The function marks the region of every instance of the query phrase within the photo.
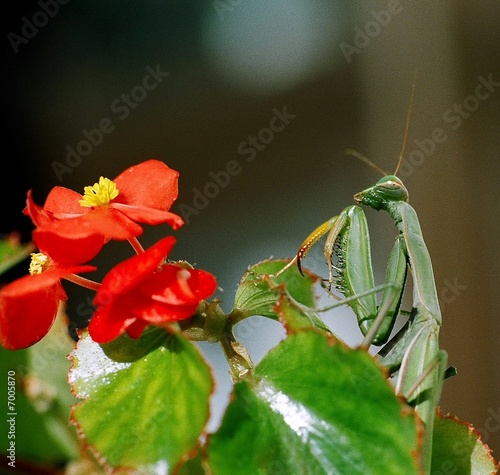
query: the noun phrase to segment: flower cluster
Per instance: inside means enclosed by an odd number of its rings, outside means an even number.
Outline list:
[[[28,192],[24,214],[30,217],[35,227],[32,235],[34,244],[41,251],[33,254],[28,275],[4,286],[0,291],[0,343],[7,349],[20,349],[33,345],[46,335],[55,320],[60,302],[68,299],[60,279],[65,279],[97,291],[94,301],[96,309],[89,323],[89,333],[97,343],[107,343],[125,332],[137,339],[147,325],[167,326],[172,322],[189,318],[195,314],[200,302],[212,295],[216,288],[216,280],[209,272],[194,269],[186,264],[168,262],[167,257],[175,243],[173,236],[166,237],[144,251],[137,238],[143,231],[141,224],[155,225],[168,223],[174,231],[184,224],[181,217],[168,210],[177,198],[179,173],[158,160],[152,159],[129,168],[112,180],[102,177],[92,186],[84,187],[84,195],[57,185],[52,189],[42,207],[34,202],[31,191]],[[100,284],[77,275],[94,271],[96,267],[85,264],[97,255],[109,240],[129,241],[137,254],[112,268]]]

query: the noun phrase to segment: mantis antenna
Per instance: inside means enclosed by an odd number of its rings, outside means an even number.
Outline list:
[[[411,95],[409,108],[406,121],[406,125],[402,148],[396,169],[393,175],[397,176],[403,157],[407,142],[408,138],[410,121],[411,114],[413,106],[415,91],[416,85],[417,73],[415,72]]]
[[[369,159],[361,154],[355,150],[350,148],[349,148],[345,150],[345,154],[353,156],[364,162],[381,173],[384,177],[385,176],[389,174]]]
[[[416,85],[417,73],[415,73],[412,89],[409,108],[407,116],[402,148],[395,172],[393,173],[396,177],[400,167],[403,159],[404,153],[407,143],[409,133],[409,129],[411,114],[413,106]],[[345,150],[346,155],[347,154],[355,157],[367,164],[378,171],[384,176],[390,175],[372,161],[355,150],[350,148],[349,148]]]

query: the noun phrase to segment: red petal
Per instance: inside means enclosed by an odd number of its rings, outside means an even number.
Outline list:
[[[125,332],[128,327],[136,321],[135,317],[122,312],[113,305],[105,305],[107,306],[98,307],[92,317],[88,327],[89,334],[94,341],[98,343],[106,343],[115,339]]]
[[[107,206],[93,208],[85,217],[87,224],[95,233],[98,233],[104,236],[106,240],[111,240],[110,239],[122,241],[141,235],[143,231],[141,226],[136,223],[119,211]]]
[[[64,187],[56,186],[49,193],[44,204],[44,210],[56,214],[80,215],[86,212],[86,209],[79,204],[79,200],[82,200],[82,195],[74,191]]]
[[[149,278],[162,262],[171,250],[175,242],[175,238],[171,236],[167,236],[159,241],[144,252],[122,262],[109,271],[103,280],[100,288],[96,295],[94,302],[97,305],[106,305],[113,298],[119,295],[123,295],[136,286],[142,281]]]
[[[32,190],[29,190],[27,194],[26,207],[23,211],[24,214],[30,216],[35,226],[38,226],[50,224],[54,220],[52,216],[48,213],[41,207],[35,204],[32,197]]]
[[[59,266],[50,268],[40,274],[31,275],[27,275],[16,280],[6,285],[0,289],[0,297],[6,295],[10,298],[16,298],[21,297],[32,292],[38,292],[51,287],[69,274],[78,274],[96,270],[95,266],[84,265],[86,266]]]
[[[140,320],[136,320],[129,326],[128,326],[126,330],[130,337],[133,338],[139,338],[143,331],[148,325],[148,323]]]
[[[189,271],[191,275],[190,276],[187,282],[187,284],[197,300],[202,300],[207,298],[213,294],[217,288],[217,284],[216,280],[214,276],[208,272],[203,270],[194,269]],[[180,291],[180,295],[181,295],[186,286],[181,286]]]
[[[187,305],[169,305],[162,303],[160,303],[150,300],[147,307],[137,308],[132,309],[137,317],[149,324],[152,324],[160,326],[165,323],[187,319],[191,317],[195,314],[199,303]]]
[[[59,300],[57,296],[62,288],[59,282],[48,288],[42,288],[23,295],[14,296],[7,292],[2,292],[0,296],[0,341],[3,346],[8,349],[15,350],[28,347],[36,343],[46,335],[51,327],[56,317],[58,308]]]
[[[47,234],[46,245],[50,235],[57,236],[62,239],[68,240],[67,245],[71,245],[72,240],[76,245],[71,247],[73,252],[75,247],[81,246],[89,244],[83,240],[90,239],[93,244],[88,253],[81,251],[82,255],[89,254],[100,250],[97,244],[100,240],[104,242],[112,239],[122,241],[126,240],[139,236],[143,232],[141,226],[126,217],[123,213],[108,207],[96,207],[84,215],[73,218],[56,220],[46,225],[39,227],[39,234]],[[77,242],[82,239],[81,245]],[[47,253],[53,257],[52,253]]]
[[[60,300],[66,300],[67,296],[60,282],[61,278],[69,274],[87,272],[96,269],[90,266],[74,266],[76,267],[59,268],[55,267],[36,275],[29,275],[21,278],[3,287],[0,291],[0,341],[3,346],[9,349],[19,349],[28,347],[39,341],[49,330],[57,314],[58,305]]]
[[[170,225],[175,230],[179,229],[184,223],[183,219],[179,216],[171,212],[159,210],[158,209],[135,206],[131,206],[120,203],[113,203],[109,206],[120,211],[132,220],[145,223],[152,225],[162,224],[165,223]]]
[[[80,227],[76,227],[67,221],[55,222],[48,230],[42,229],[35,229],[32,234],[33,240],[35,244],[43,253],[48,255],[53,260],[61,264],[66,264],[75,265],[87,262],[94,258],[99,252],[104,244],[104,240],[103,236],[96,234],[85,234]],[[71,231],[71,233],[64,232],[64,228]]]
[[[117,299],[117,303],[120,307],[119,313],[124,314],[124,312],[131,314],[140,321],[153,324],[160,325],[170,322],[188,318],[195,314],[199,302],[177,305],[179,304],[170,304],[163,301],[159,301],[148,295],[136,291],[125,297]],[[114,308],[118,311],[118,306]]]
[[[170,236],[159,241],[144,252],[117,265],[106,275],[93,302],[97,307],[89,325],[89,332],[94,341],[104,343],[111,341],[126,331],[134,338],[138,338],[148,323],[161,324],[191,317],[195,312],[201,300],[213,294],[216,288],[215,278],[208,272],[201,270],[186,269],[177,265],[163,265],[159,271],[157,270],[174,245],[175,239]]]
[[[129,168],[112,180],[116,183],[119,194],[113,203],[121,203],[148,208],[152,208],[168,211],[178,196],[178,182],[179,172],[175,171],[159,160],[151,159]]]
[[[130,299],[127,303],[129,311],[139,318],[154,324],[159,324],[191,317],[196,311],[200,301],[212,295],[216,288],[215,278],[208,272],[201,270],[185,269],[175,265],[165,265],[161,271],[142,283],[138,289],[143,298]]]
[[[199,301],[207,298],[215,292],[217,284],[213,275],[203,270],[181,268],[176,265],[170,264],[162,267],[161,271],[146,282],[141,285],[141,290],[149,293],[154,300],[170,305],[185,305],[194,304],[198,305]]]

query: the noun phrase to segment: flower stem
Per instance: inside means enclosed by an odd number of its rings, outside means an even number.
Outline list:
[[[134,237],[128,240],[134,250],[137,254],[141,254],[141,253],[145,252],[143,247],[140,243],[136,237]]]
[[[86,278],[80,276],[75,274],[72,274],[65,276],[64,279],[71,282],[76,284],[82,287],[87,288],[91,290],[98,291],[101,285],[101,284]]]
[[[231,332],[227,332],[220,341],[220,343],[224,351],[225,355],[230,367],[230,375],[233,383],[240,381],[252,371],[254,367],[249,354],[245,347],[235,339]]]
[[[254,316],[249,313],[243,312],[241,310],[237,309],[233,309],[227,316],[228,321],[233,325],[233,326],[240,322],[246,318],[247,318],[251,316]]]

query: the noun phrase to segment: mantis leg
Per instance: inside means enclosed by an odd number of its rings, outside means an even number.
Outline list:
[[[331,234],[331,229],[336,227],[338,219],[342,220],[342,212],[341,215],[335,216],[323,223],[319,226],[304,240],[299,249],[297,253],[296,258],[297,266],[302,275],[302,268],[301,261],[306,255],[315,243],[321,239],[327,233]],[[332,271],[330,266],[330,283],[332,280]],[[329,255],[326,260],[331,264],[331,258]]]
[[[305,239],[295,257],[278,274],[284,271],[295,263],[302,273],[301,262],[315,243],[327,234],[324,253],[329,269],[328,285],[330,289],[333,284],[345,297],[356,315],[362,333],[369,336],[368,344],[381,345],[387,342],[395,322],[399,308],[407,277],[407,254],[404,240],[400,235],[396,240],[388,262],[384,290],[379,305],[377,301],[371,256],[368,226],[365,214],[361,207],[353,205],[344,209],[340,214],[331,218],[319,226]],[[377,328],[370,332],[373,323],[377,321]],[[383,313],[378,320],[379,309],[383,309]]]
[[[386,343],[393,329],[399,310],[407,278],[408,267],[407,262],[408,259],[404,242],[402,238],[398,236],[391,252],[387,266],[385,282],[393,286],[387,286],[382,295],[380,304],[378,309],[385,309],[384,315],[380,322],[380,328],[376,329],[374,337],[370,344],[381,345]],[[372,325],[376,323],[371,321],[370,330]],[[369,335],[366,331],[365,335]]]
[[[308,235],[301,245],[295,257],[289,262],[280,270],[276,273],[271,275],[271,277],[276,277],[283,273],[293,265],[296,264],[299,271],[303,276],[302,261],[315,243],[321,239],[325,234],[329,232],[334,225],[339,216],[334,216],[319,226],[313,231]]]
[[[439,349],[438,337],[439,333],[439,325],[421,308],[413,308],[410,323],[403,337],[391,350],[386,357],[382,359],[382,363],[394,368],[398,368],[397,372],[396,393],[406,398],[409,404],[413,406],[425,425],[425,435],[423,449],[423,458],[422,462],[428,473],[430,469],[430,455],[432,451],[432,435],[436,408],[440,399],[441,391],[447,360],[447,355],[445,351]]]
[[[325,248],[325,254],[331,256],[334,251],[335,243],[338,243],[339,274],[336,280],[337,288],[348,298],[361,295],[348,303],[356,314],[361,331],[365,336],[370,333],[370,344],[381,345],[387,341],[392,330],[399,308],[407,276],[407,258],[404,240],[398,237],[391,252],[386,272],[385,287],[379,305],[375,292],[366,295],[368,290],[375,288],[371,258],[369,234],[366,217],[362,209],[358,206],[352,206],[343,211],[344,218],[337,220],[338,226],[332,227]],[[383,307],[384,311],[383,318],[377,319],[378,313]],[[376,321],[378,328],[370,332],[372,326]]]
[[[428,473],[430,469],[432,446],[432,437],[435,414],[441,392],[447,358],[446,352],[439,349],[439,331],[442,319],[439,306],[430,257],[424,242],[416,213],[406,202],[395,203],[391,210],[404,241],[413,278],[413,307],[408,326],[403,336],[381,361],[393,370],[398,368],[396,391],[407,398],[425,424],[425,434],[423,456],[423,464]]]

